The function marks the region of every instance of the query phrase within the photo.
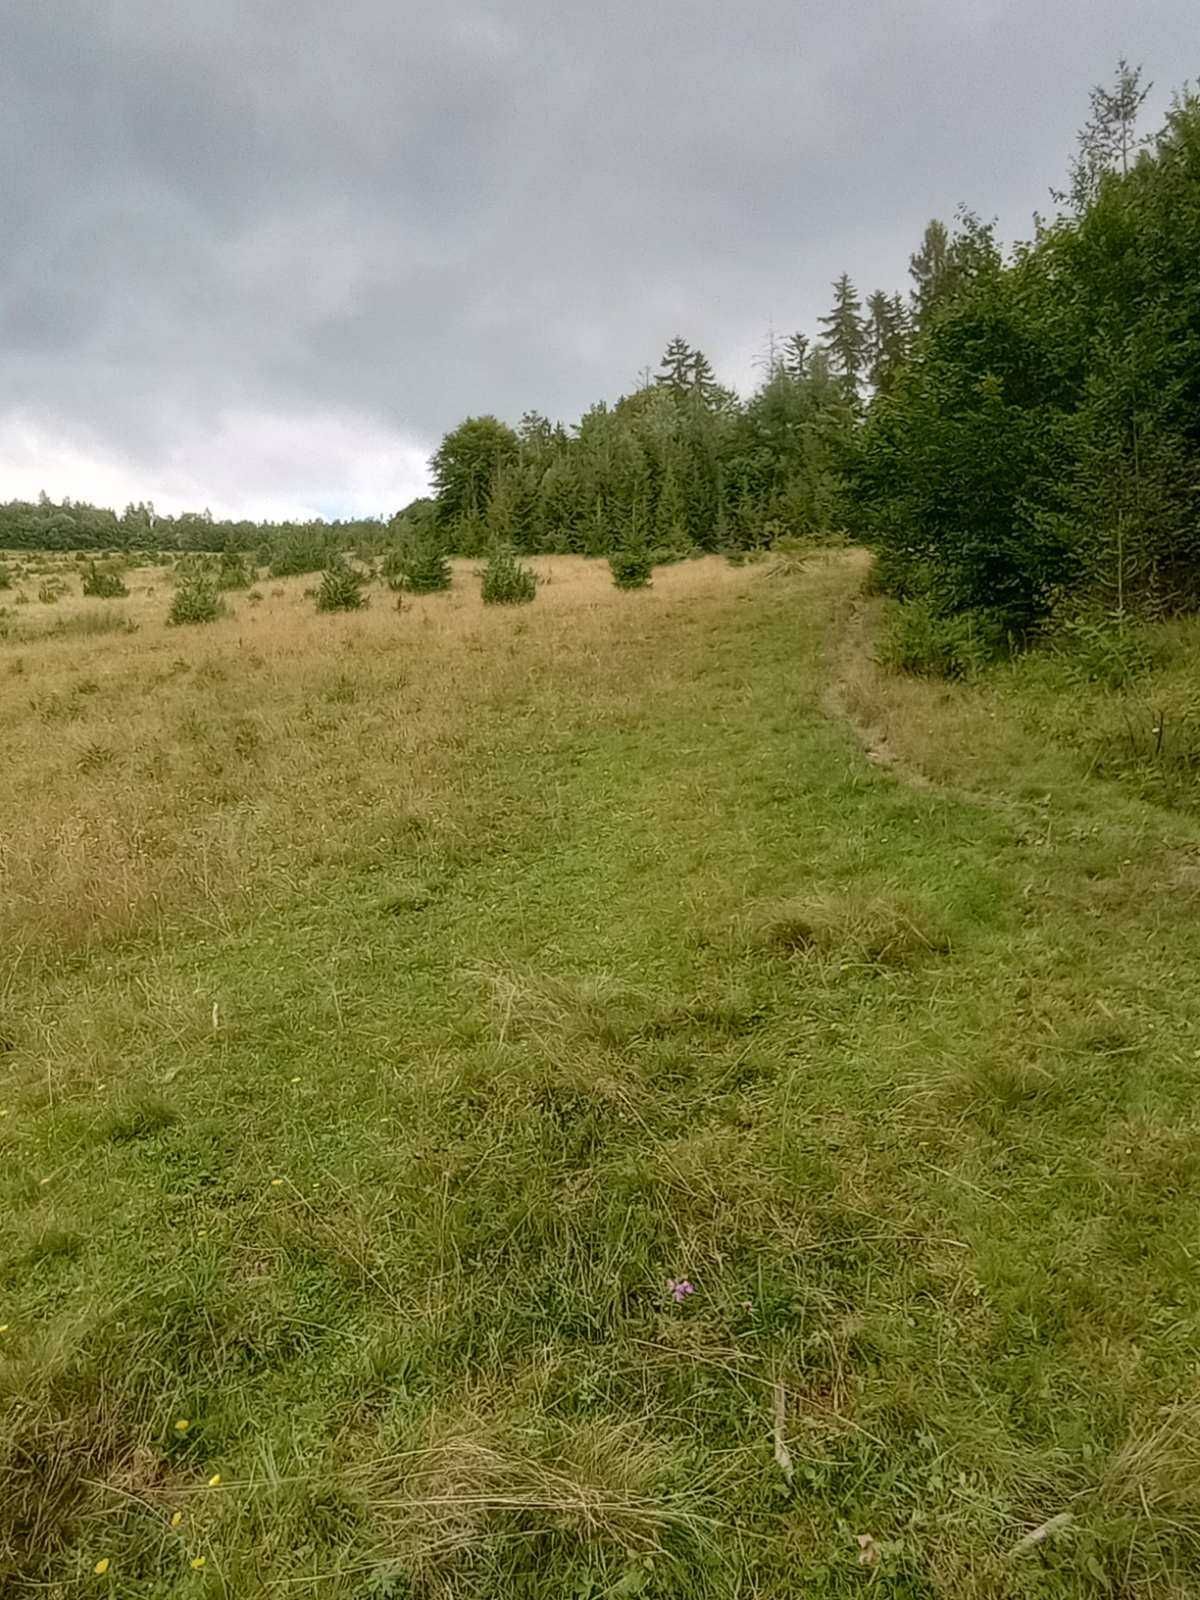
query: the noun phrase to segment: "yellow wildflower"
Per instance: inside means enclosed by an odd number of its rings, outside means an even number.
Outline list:
[[[183,1518],[183,1512],[178,1510],[173,1513],[170,1519],[170,1527],[177,1528],[181,1525]]]
[[[96,1575],[102,1576],[106,1574],[109,1568],[110,1563],[109,1558],[105,1557],[97,1561],[94,1567],[94,1571]]]
[[[206,1558],[202,1555],[191,1560],[190,1565],[193,1570],[199,1570],[204,1567]]]
[[[190,1426],[190,1420],[186,1418],[181,1418],[176,1421],[175,1426],[176,1431],[182,1434],[187,1432]]]
[[[213,1474],[208,1481],[208,1487],[218,1487],[222,1480],[219,1472]]]

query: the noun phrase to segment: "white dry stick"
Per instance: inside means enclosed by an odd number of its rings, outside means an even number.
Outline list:
[[[1074,1519],[1072,1513],[1066,1512],[1053,1516],[1020,1539],[1008,1553],[1011,1558],[1027,1553],[1049,1538],[1061,1532],[1071,1525]]]
[[[777,1379],[774,1386],[774,1458],[789,1485],[793,1478],[793,1462],[785,1441],[786,1409],[786,1388],[782,1379]]]
[[[212,1008],[212,1028],[215,1033],[219,1028],[219,1003],[214,1001]]]

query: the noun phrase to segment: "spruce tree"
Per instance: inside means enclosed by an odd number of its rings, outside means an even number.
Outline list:
[[[834,283],[834,304],[830,314],[819,319],[825,334],[825,343],[833,369],[842,380],[849,394],[856,395],[863,368],[865,353],[865,338],[860,301],[848,274],[843,273]]]
[[[785,375],[794,381],[800,381],[807,377],[810,341],[806,335],[797,331],[790,335],[784,342],[781,359],[781,368]]]
[[[908,342],[907,315],[899,295],[890,296],[883,291],[876,291],[867,299],[867,318],[865,330],[866,377],[876,393],[888,393],[907,354]]]
[[[656,543],[664,550],[684,550],[689,544],[687,509],[687,498],[681,472],[681,465],[673,457],[667,461],[660,484],[655,517]]]
[[[914,285],[911,297],[914,321],[919,329],[926,326],[934,310],[952,294],[956,284],[957,275],[951,239],[945,224],[938,219],[932,219],[926,226],[919,250],[910,257],[909,273]]]
[[[690,389],[691,372],[695,354],[688,343],[681,336],[676,336],[669,343],[660,362],[660,369],[654,381],[659,386],[668,388],[681,397]]]
[[[660,370],[655,379],[655,384],[668,389],[680,398],[694,397],[707,406],[719,402],[726,393],[718,383],[710,361],[701,351],[692,349],[685,339],[677,336],[670,341],[660,363]]]

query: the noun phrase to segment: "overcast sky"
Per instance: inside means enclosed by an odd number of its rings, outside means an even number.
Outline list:
[[[725,381],[747,388],[765,327],[813,329],[837,272],[848,270],[861,289],[906,287],[907,260],[927,219],[964,201],[1018,237],[1064,172],[1090,88],[1124,52],[1156,81],[1151,124],[1174,87],[1200,69],[1198,0],[830,0],[480,0],[0,0],[0,498],[48,494],[257,516],[389,513],[424,488],[426,459],[442,432],[466,414],[493,411],[514,421],[529,407],[570,421],[596,397],[616,398],[677,331],[707,350]]]

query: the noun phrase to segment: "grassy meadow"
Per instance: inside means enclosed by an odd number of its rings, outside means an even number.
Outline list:
[[[964,685],[895,678],[873,663],[879,620],[864,558],[852,552],[732,566],[713,557],[657,570],[650,590],[619,593],[603,563],[542,557],[534,605],[484,608],[466,562],[449,593],[320,616],[299,578],[261,581],[209,626],[166,628],[169,575],[136,568],[127,600],[84,600],[74,562],[44,557],[16,576],[0,646],[0,1594],[20,1596],[490,1600],[791,1600],[791,1596],[1187,1596],[1200,1593],[1200,844],[1196,623],[1160,627],[1130,675],[1043,652]],[[71,574],[59,599],[36,599],[51,569]]]

